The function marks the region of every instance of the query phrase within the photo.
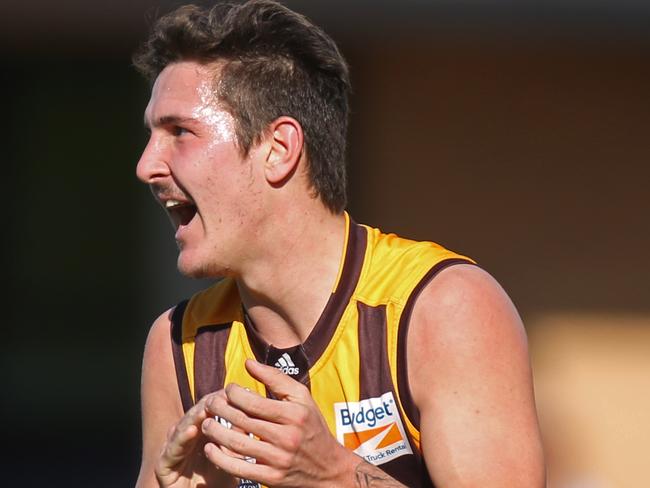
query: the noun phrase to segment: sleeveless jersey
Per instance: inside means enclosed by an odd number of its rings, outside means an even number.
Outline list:
[[[332,434],[343,445],[409,487],[433,487],[422,457],[420,445],[419,414],[409,391],[406,355],[406,340],[411,312],[418,294],[439,271],[450,265],[474,262],[430,242],[415,242],[355,223],[345,213],[346,223],[345,252],[334,289],[322,314],[305,342],[292,348],[279,349],[263,341],[246,315],[233,279],[225,279],[178,305],[172,315],[172,347],[181,399],[186,411],[203,396],[233,382],[267,397],[266,387],[247,374],[244,364],[248,358],[278,367],[308,387]],[[260,486],[245,479],[243,486]]]

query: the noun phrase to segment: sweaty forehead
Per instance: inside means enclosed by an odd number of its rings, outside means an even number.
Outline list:
[[[150,121],[167,116],[171,113],[179,116],[188,115],[199,107],[216,102],[213,90],[214,84],[215,68],[191,61],[182,61],[167,65],[158,76],[153,86],[150,100],[145,113],[145,121]]]

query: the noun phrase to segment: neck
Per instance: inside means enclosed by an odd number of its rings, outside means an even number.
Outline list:
[[[259,236],[268,244],[262,257],[250,263],[236,279],[242,301],[260,336],[268,343],[281,348],[289,347],[304,342],[313,329],[333,290],[343,256],[345,235],[345,216],[335,215],[320,206],[309,211],[302,210],[283,214],[282,226],[268,229],[268,235]]]

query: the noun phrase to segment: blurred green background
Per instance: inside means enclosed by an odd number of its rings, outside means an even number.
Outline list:
[[[622,324],[631,315],[650,332],[649,258],[650,164],[650,6],[645,2],[621,1],[429,2],[295,1],[287,4],[311,17],[337,39],[350,64],[354,89],[350,138],[350,211],[356,220],[413,237],[434,240],[473,257],[499,279],[518,305],[531,332],[551,314],[588,314]],[[133,174],[145,140],[142,117],[149,90],[130,65],[130,53],[146,37],[148,19],[180,2],[57,2],[8,0],[0,6],[1,75],[4,105],[3,165],[9,204],[5,226],[7,299],[1,355],[3,376],[2,417],[8,454],[2,486],[128,486],[134,484],[140,456],[139,375],[142,350],[149,324],[163,310],[203,285],[176,275],[174,243],[165,217]],[[605,486],[639,486],[634,473],[587,471]],[[644,331],[640,340],[650,354],[650,341]]]

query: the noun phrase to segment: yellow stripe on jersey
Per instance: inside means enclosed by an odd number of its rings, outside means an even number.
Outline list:
[[[347,212],[344,212],[345,222],[345,232],[344,245],[342,255],[340,260],[339,267],[337,275],[333,289],[333,293],[337,289],[340,281],[343,269],[343,263],[345,259],[345,251],[348,247],[349,234],[350,224],[350,218]]]
[[[233,383],[256,392],[262,396],[266,397],[266,387],[261,383],[252,377],[245,368],[245,363],[246,359],[256,359],[250,347],[242,321],[235,321],[232,326],[225,352],[226,373],[225,377],[224,386]]]
[[[194,337],[189,337],[184,340],[182,347],[183,354],[187,373],[190,392],[192,398],[195,404],[197,401],[195,393],[194,377],[194,356],[195,346]]]
[[[359,354],[357,312],[356,306],[350,304],[346,309],[341,320],[340,324],[325,351],[310,369],[310,380],[312,397],[321,408],[322,413],[332,434],[336,435],[335,411],[331,406],[339,402],[358,402],[360,398],[359,385]]]

